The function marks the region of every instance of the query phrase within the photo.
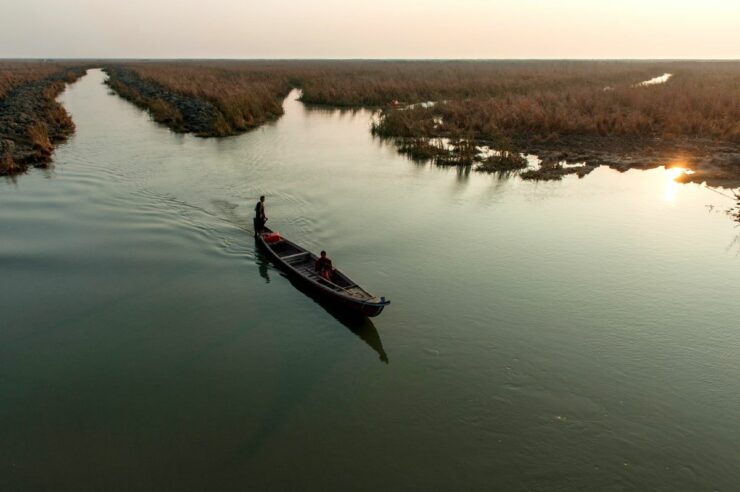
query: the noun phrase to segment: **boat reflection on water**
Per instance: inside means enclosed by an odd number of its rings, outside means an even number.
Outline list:
[[[298,283],[289,278],[292,284],[300,290],[308,295],[338,321],[361,339],[377,353],[381,361],[387,364],[389,363],[389,359],[384,349],[378,332],[371,319],[366,316],[339,306],[331,305],[304,288]]]
[[[353,333],[361,339],[377,353],[381,361],[388,364],[389,359],[383,347],[382,341],[374,324],[370,318],[357,312],[328,301],[283,272],[279,272],[281,276],[286,278],[294,287],[312,299],[328,313]],[[270,260],[260,249],[255,240],[255,258],[260,276],[268,283],[270,282],[269,271]]]
[[[256,256],[255,260],[258,266],[259,273],[261,277],[265,280],[265,283],[270,283],[269,270],[269,260],[264,254],[260,252],[258,248],[255,248]]]

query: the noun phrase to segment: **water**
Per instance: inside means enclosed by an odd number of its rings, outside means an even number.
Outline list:
[[[0,182],[0,310],[0,490],[491,490],[691,490],[735,490],[740,482],[740,335],[738,331],[740,268],[739,232],[721,211],[733,205],[727,198],[695,184],[676,185],[665,170],[618,172],[601,168],[582,180],[572,177],[557,183],[536,183],[411,163],[369,135],[369,113],[311,110],[289,97],[284,118],[243,136],[218,140],[176,135],[150,121],[146,114],[107,92],[101,71],[92,71],[61,96],[78,126],[76,136],[56,151],[55,168]],[[378,319],[359,321],[321,306],[290,283],[256,251],[250,232],[252,207],[261,193],[267,194],[268,225],[315,251],[325,247],[336,264],[372,291],[394,302]]]
[[[671,78],[673,74],[669,73],[664,73],[664,74],[636,84],[638,86],[645,86],[656,85],[661,84],[667,82]]]

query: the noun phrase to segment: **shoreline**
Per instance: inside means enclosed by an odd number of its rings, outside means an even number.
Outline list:
[[[56,99],[65,89],[67,85],[76,81],[86,73],[88,67],[66,67],[49,76],[23,83],[9,91],[7,95],[0,100],[0,176],[10,176],[25,173],[29,167],[46,168],[52,161],[52,156],[56,146],[70,137],[75,132],[75,125],[67,111]]]
[[[573,173],[582,178],[598,167],[605,166],[622,172],[632,169],[649,169],[661,166],[683,168],[689,171],[680,175],[676,180],[732,188],[740,187],[740,143],[706,136],[614,133],[605,135],[532,131],[520,122],[511,126],[507,135],[484,131],[487,127],[472,131],[456,127],[461,121],[453,121],[448,129],[441,126],[442,117],[426,118],[437,110],[424,106],[412,112],[393,103],[391,107],[362,104],[347,104],[340,93],[333,94],[337,102],[331,103],[323,92],[309,94],[305,87],[316,84],[333,74],[289,74],[290,66],[271,72],[259,72],[257,67],[244,73],[250,83],[260,84],[262,80],[281,80],[256,97],[254,104],[241,106],[234,96],[248,94],[250,86],[240,86],[227,97],[220,97],[236,74],[225,69],[207,68],[210,79],[199,80],[200,85],[184,85],[179,66],[167,66],[167,72],[147,72],[145,68],[110,62],[99,65],[108,76],[106,83],[115,94],[150,113],[155,121],[178,133],[189,133],[203,138],[235,136],[252,130],[282,117],[282,101],[293,88],[302,91],[299,99],[306,107],[331,111],[367,110],[375,113],[372,135],[392,143],[398,152],[418,161],[429,161],[444,166],[473,166],[476,171],[513,174],[527,180],[558,180]],[[65,87],[58,79],[68,78],[75,68],[67,68],[53,76],[16,87],[0,104],[0,121],[9,114],[33,114],[49,129],[46,139],[42,127],[36,136],[28,132],[32,122],[25,122],[25,127],[11,135],[0,133],[0,174],[12,174],[23,171],[30,165],[42,167],[50,162],[54,143],[62,141],[74,131],[74,124],[61,106],[53,100]],[[31,107],[31,111],[15,109],[3,111],[7,106]],[[200,76],[197,68],[187,67],[191,77]],[[537,157],[538,165],[526,161],[523,156]],[[67,83],[83,75],[78,71]],[[485,125],[486,121],[475,119],[474,124]],[[280,77],[287,77],[288,87]]]
[[[479,172],[514,174],[525,180],[544,181],[561,180],[564,176],[576,174],[580,179],[602,165],[623,173],[631,169],[652,169],[660,166],[681,168],[687,171],[678,176],[677,181],[690,182],[731,189],[740,187],[740,144],[693,137],[671,138],[620,136],[569,136],[547,141],[526,136],[507,138],[497,141],[482,139],[455,139],[443,136],[423,137],[401,137],[373,134],[377,137],[392,144],[398,152],[417,162],[430,162],[442,166],[472,167]],[[535,169],[525,157],[535,157],[540,165]]]
[[[631,169],[652,169],[660,166],[681,168],[691,172],[679,174],[677,181],[699,183],[705,182],[711,186],[730,188],[740,187],[740,145],[730,142],[694,137],[671,138],[614,136],[610,137],[573,136],[563,137],[554,142],[536,142],[521,140],[517,143],[525,153],[537,155],[543,162],[543,168],[554,168],[549,179],[557,179],[561,176],[575,172],[587,174],[598,167],[605,166],[620,172],[625,172]],[[583,167],[571,167],[557,168],[559,162],[584,163]]]
[[[117,66],[105,66],[101,69],[108,75],[105,83],[116,95],[149,112],[152,117],[156,122],[164,125],[176,133],[192,133],[198,136],[217,136],[213,127],[216,117],[216,108],[210,102],[182,95],[149,81],[145,81],[132,70]]]
[[[430,127],[422,125],[409,135],[392,125],[384,128],[378,126],[370,131],[378,137],[394,143],[399,152],[417,160],[428,160],[444,166],[475,165],[478,171],[514,173],[526,180],[558,180],[567,175],[573,174],[584,177],[598,167],[605,166],[623,172],[629,169],[648,169],[661,166],[686,168],[694,173],[680,175],[679,180],[732,188],[740,186],[740,143],[690,136],[651,136],[616,134],[612,135],[574,134],[543,138],[525,128],[512,128],[512,135],[491,139],[484,134],[476,138],[462,138],[465,132],[457,136],[469,153],[465,156],[432,148],[427,143],[433,140],[453,136],[434,125]],[[171,89],[152,79],[142,77],[135,68],[121,65],[106,65],[103,70],[109,75],[108,84],[119,96],[148,111],[156,121],[179,133],[191,133],[200,137],[219,137],[237,135],[278,119],[283,114],[272,114],[240,129],[229,128],[215,102],[192,92],[188,94]],[[295,76],[289,88],[301,91],[299,101],[308,108],[332,111],[349,111],[366,110],[380,114],[377,125],[388,115],[397,115],[406,110],[401,106],[383,106],[363,104],[349,104],[338,95],[334,104],[321,95],[309,93],[301,83],[316,84],[312,78]],[[476,159],[474,150],[480,146],[505,152],[506,159]],[[536,156],[541,162],[536,170],[523,164],[519,154]]]
[[[155,81],[143,77],[131,68],[119,65],[103,65],[102,69],[108,76],[106,83],[117,95],[149,113],[156,122],[166,126],[176,133],[191,133],[196,136],[205,138],[234,136],[242,134],[278,119],[283,114],[269,114],[256,116],[252,121],[244,120],[236,123],[224,113],[217,103],[205,97],[195,97],[170,89]]]

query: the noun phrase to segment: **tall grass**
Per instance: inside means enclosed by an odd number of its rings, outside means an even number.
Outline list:
[[[740,143],[740,63],[697,63],[658,65],[672,71],[674,75],[667,83],[649,86],[635,86],[636,77],[631,68],[619,73],[610,65],[605,75],[582,78],[587,72],[572,80],[567,70],[560,72],[548,70],[539,74],[530,73],[521,84],[511,81],[500,83],[498,92],[482,87],[478,95],[457,97],[446,95],[446,99],[430,107],[386,110],[373,130],[380,135],[409,137],[436,136],[464,133],[479,139],[496,139],[503,135],[548,140],[556,139],[562,136],[601,136],[678,137],[697,137]]]
[[[526,94],[547,88],[554,90],[569,88],[592,87],[602,88],[610,85],[635,83],[650,77],[660,69],[658,65],[646,63],[559,61],[357,61],[304,63],[298,67],[304,101],[312,103],[345,106],[388,106],[393,100],[405,104],[432,101],[472,99],[477,100],[509,94]]]
[[[212,122],[212,134],[219,136],[237,133],[256,127],[283,114],[282,101],[292,87],[283,71],[266,71],[250,67],[244,68],[237,65],[206,63],[147,63],[127,64],[125,68],[133,70],[141,79],[183,96],[203,100],[212,104],[217,111]],[[178,110],[163,100],[151,99],[142,103],[153,112],[156,119],[172,126],[176,125],[184,115],[174,113]],[[124,91],[136,90],[129,86]],[[119,85],[121,81],[113,81]]]
[[[31,81],[42,79],[51,75],[59,70],[59,65],[36,62],[0,61],[0,101],[14,88]]]
[[[42,121],[36,121],[26,129],[27,135],[34,149],[41,155],[50,155],[53,149],[53,146],[49,137],[49,132],[46,123]]]
[[[12,174],[17,168],[14,158],[13,153],[15,145],[11,140],[0,140],[0,175],[7,174]]]
[[[64,88],[66,82],[70,82],[80,77],[84,72],[84,67],[64,63],[46,62],[7,62],[0,62],[0,174],[12,174],[24,171],[29,165],[44,166],[50,162],[54,143],[63,140],[74,131],[74,124],[68,113],[55,99]]]
[[[740,62],[553,61],[193,61],[189,62],[156,62],[129,64],[141,77],[180,94],[209,101],[218,108],[225,132],[237,132],[254,127],[282,114],[281,100],[292,87],[300,87],[305,103],[338,106],[360,106],[385,108],[375,132],[385,136],[421,137],[467,135],[481,139],[524,136],[542,141],[568,135],[605,136],[703,137],[737,143],[740,138]],[[635,86],[640,82],[664,73],[674,74],[667,83],[648,86]],[[435,106],[404,109],[408,104],[435,100]]]

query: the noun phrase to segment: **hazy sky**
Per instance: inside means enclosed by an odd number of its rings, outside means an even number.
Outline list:
[[[160,57],[219,58],[740,58],[740,0],[417,0],[271,0],[0,0],[0,57]]]

